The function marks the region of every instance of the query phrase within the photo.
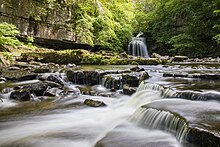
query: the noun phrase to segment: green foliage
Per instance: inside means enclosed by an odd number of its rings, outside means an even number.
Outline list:
[[[137,12],[140,9],[141,13],[136,13],[136,21],[138,21],[133,24],[137,24],[136,30],[144,32],[148,35],[147,38],[148,42],[150,39],[150,48],[155,48],[159,52],[165,48],[169,51],[165,54],[171,53],[169,54],[183,54],[194,57],[205,56],[213,54],[217,51],[219,47],[213,41],[213,37],[219,43],[219,33],[216,31],[219,26],[219,17],[215,14],[219,13],[219,9],[220,5],[219,0],[186,0],[188,1],[180,0],[137,0]]]
[[[215,39],[217,43],[220,44],[220,21],[219,24],[214,25],[214,28],[217,29],[219,34],[218,34],[213,37],[214,41]],[[216,14],[216,16],[220,16],[220,10],[216,10],[215,9],[214,14]]]
[[[36,48],[32,45],[33,41],[33,37],[28,37],[26,41],[25,42],[21,42],[16,38],[17,37],[15,36],[20,34],[20,32],[17,28],[17,27],[11,24],[9,24],[5,22],[1,23],[0,24],[0,45],[7,45],[11,46],[15,48],[17,48],[17,46],[25,46],[31,48]]]
[[[196,46],[194,43],[194,41],[192,37],[190,35],[186,34],[180,34],[178,35],[177,35],[171,38],[169,42],[174,48],[171,50],[173,50],[178,54],[184,54],[186,51],[186,53],[190,53],[190,49],[193,48],[197,47]]]
[[[3,22],[4,23],[0,23],[0,45],[9,45],[15,47],[22,44],[16,37],[16,35],[18,35],[20,33],[16,27],[15,25],[14,27],[14,25]]]
[[[133,29],[131,24],[133,17],[134,19],[133,6],[132,8],[133,2],[130,0],[123,1],[117,0],[112,0],[111,2],[104,0],[87,0],[85,1],[79,1],[76,3],[72,2],[74,5],[74,10],[72,13],[71,19],[72,25],[71,24],[72,29],[77,33],[77,41],[84,43],[87,43],[91,45],[95,44],[100,45],[108,50],[118,51],[122,51],[124,46],[126,45],[132,36]]]
[[[220,43],[220,34],[217,35],[213,37],[217,42],[219,45]]]

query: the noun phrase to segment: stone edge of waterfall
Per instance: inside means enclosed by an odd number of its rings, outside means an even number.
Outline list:
[[[175,90],[171,88],[167,88],[162,85],[153,83],[149,83],[145,81],[144,81],[140,83],[137,89],[137,91],[139,91],[149,89],[161,92],[161,96],[164,98],[177,98],[191,100],[203,101],[207,101],[211,100],[220,101],[219,96],[220,98],[220,93],[204,92],[195,91],[189,90],[182,91],[178,90]]]
[[[190,122],[185,118],[179,114],[171,111],[148,107],[148,105],[143,105],[137,110],[131,118],[132,121],[135,121],[141,125],[141,126],[151,128],[164,130],[174,135],[180,142],[182,144],[185,146],[194,146],[215,147],[219,147],[220,145],[220,136],[217,136],[212,132],[199,128],[190,126]],[[152,119],[151,122],[156,120],[161,119],[161,124],[153,125],[145,121],[148,119],[149,115],[145,115],[148,117],[144,117],[144,113],[145,114],[150,112],[147,110],[154,111],[154,112],[153,116],[149,119]],[[169,123],[165,123],[165,122],[168,118],[172,118],[172,121]],[[162,113],[166,115],[159,115]],[[176,130],[172,129],[176,128]],[[139,117],[141,116],[142,118]],[[161,118],[158,117],[160,116]],[[167,128],[170,127],[172,128]]]

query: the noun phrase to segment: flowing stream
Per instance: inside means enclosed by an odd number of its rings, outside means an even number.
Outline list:
[[[212,93],[218,94],[220,89],[220,81],[201,80],[182,78],[163,77],[163,72],[170,72],[174,71],[191,73],[192,71],[201,73],[204,72],[220,73],[219,67],[198,67],[173,65],[171,66],[143,66],[149,73],[151,77],[139,85],[137,92],[131,96],[127,96],[119,93],[116,97],[111,97],[93,96],[80,94],[76,96],[71,95],[63,97],[59,97],[51,102],[39,102],[39,106],[34,102],[25,102],[22,104],[8,100],[8,93],[1,94],[3,101],[0,105],[1,110],[5,113],[1,113],[0,128],[0,146],[9,147],[9,146],[36,147],[59,146],[72,147],[135,147],[181,147],[184,137],[187,133],[187,129],[183,126],[186,124],[168,112],[159,113],[153,109],[142,109],[141,106],[154,102],[160,101],[166,97],[174,97],[176,92],[185,91],[189,92]],[[95,108],[83,105],[83,100],[90,99],[103,101],[108,106]],[[16,85],[38,82],[36,79],[35,81],[27,81],[23,83],[8,83]],[[167,122],[166,129],[158,127],[162,123]],[[78,86],[68,82],[69,87],[75,88]],[[105,88],[99,85],[99,90],[105,90]],[[32,109],[33,104],[29,103],[34,103],[34,107],[37,105],[38,107]],[[207,88],[207,83],[213,86]],[[26,113],[16,113],[23,110]],[[213,104],[220,106],[217,101]],[[10,113],[12,117],[4,115]],[[46,109],[44,108],[46,104]]]

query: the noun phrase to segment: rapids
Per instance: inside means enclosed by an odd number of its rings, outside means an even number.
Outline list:
[[[69,95],[62,97],[56,97],[55,99],[44,102],[25,102],[19,103],[8,99],[10,93],[2,92],[0,96],[3,102],[0,102],[0,146],[8,147],[12,146],[33,147],[47,147],[51,146],[58,147],[63,146],[68,147],[135,147],[133,146],[142,147],[170,147],[193,146],[190,144],[183,144],[184,140],[187,135],[188,131],[186,127],[186,122],[170,113],[154,109],[146,109],[142,106],[158,102],[169,97],[177,98],[176,93],[189,91],[193,93],[202,93],[219,94],[220,86],[220,81],[184,78],[163,77],[163,73],[175,71],[187,73],[197,72],[198,73],[220,73],[220,67],[210,68],[206,66],[171,65],[167,66],[157,65],[159,66],[141,66],[148,72],[151,77],[140,84],[136,92],[131,96],[122,95],[119,89],[118,94],[113,97],[107,97],[86,95],[80,94],[74,95]],[[83,105],[83,100],[90,99],[103,101],[108,106],[95,108]],[[39,82],[36,80],[23,82],[0,84],[1,90],[4,91],[5,87],[9,88],[13,85],[23,85],[29,83],[34,83]],[[77,89],[77,85],[66,81],[66,86]],[[192,107],[197,105],[197,101],[185,100]],[[211,101],[211,104],[214,104],[213,111],[220,105],[218,101]],[[101,91],[108,90],[101,85],[94,87]],[[111,65],[103,67],[93,67],[100,68],[112,69]],[[207,84],[213,85],[210,88]],[[178,96],[179,99],[185,98]],[[119,68],[128,68],[126,66]],[[175,104],[172,108],[175,110]],[[197,121],[194,117],[193,121]],[[166,123],[167,125],[160,127]],[[211,108],[211,105],[206,106]],[[178,102],[176,105],[178,108]]]

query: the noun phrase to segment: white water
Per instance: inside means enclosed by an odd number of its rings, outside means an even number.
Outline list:
[[[93,108],[89,107],[79,108],[57,109],[50,113],[45,115],[37,115],[29,117],[20,118],[19,120],[0,122],[0,146],[20,146],[43,147],[52,146],[57,147],[61,146],[70,147],[93,147],[100,140],[104,138],[103,142],[106,143],[106,147],[117,146],[122,146],[126,147],[131,146],[146,146],[153,143],[154,145],[159,146],[164,142],[170,146],[175,147],[180,146],[175,137],[170,134],[156,130],[150,130],[138,127],[135,123],[130,122],[130,118],[137,108],[142,105],[150,102],[156,99],[160,99],[160,92],[148,89],[149,90],[141,90],[131,97],[127,96],[122,96],[119,98],[110,98],[89,96],[81,95],[75,99],[66,98],[66,103],[82,102],[87,98],[104,101],[107,105],[107,107]],[[120,135],[113,133],[120,131]],[[63,101],[62,104],[65,100],[65,97]]]
[[[129,42],[128,49],[128,54],[134,56],[138,56],[146,58],[149,58],[149,54],[148,52],[147,45],[145,43],[144,38],[134,37],[130,43]]]

